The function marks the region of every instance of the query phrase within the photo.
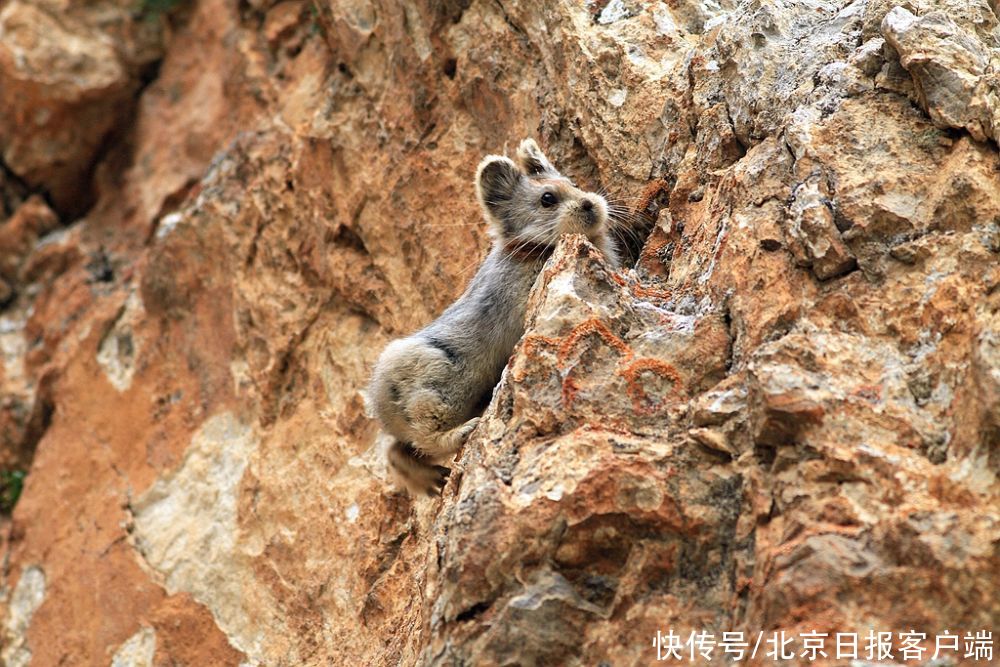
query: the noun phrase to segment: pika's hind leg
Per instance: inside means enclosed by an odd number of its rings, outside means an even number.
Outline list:
[[[411,393],[405,406],[405,411],[410,430],[409,438],[416,449],[435,460],[452,455],[462,446],[479,421],[479,416],[454,426],[457,417],[461,419],[462,413],[467,414],[467,409],[461,405],[454,405],[455,399],[447,400],[435,389],[423,388]]]
[[[395,441],[389,448],[387,456],[390,470],[398,485],[404,487],[412,495],[424,494],[429,495],[439,495],[445,483],[450,470],[444,466],[436,465],[428,458],[424,456],[409,444]]]
[[[443,431],[428,431],[422,434],[414,441],[414,445],[421,451],[436,460],[452,455],[463,445],[480,421],[480,417],[475,417],[452,429]]]
[[[420,440],[418,445],[394,441],[389,450],[387,457],[390,469],[398,484],[404,487],[412,494],[438,495],[443,487],[450,472],[449,468],[434,463],[434,461],[451,455],[461,447],[478,423],[480,418],[476,417],[455,428],[441,432],[432,432]]]

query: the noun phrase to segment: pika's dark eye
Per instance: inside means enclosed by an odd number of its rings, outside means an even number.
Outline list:
[[[549,192],[544,192],[541,197],[541,204],[544,208],[548,208],[553,206],[558,203],[558,199],[553,193]]]

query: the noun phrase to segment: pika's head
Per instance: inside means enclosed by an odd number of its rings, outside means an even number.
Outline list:
[[[608,204],[599,194],[582,191],[556,170],[533,140],[525,139],[517,149],[516,162],[506,157],[491,155],[483,159],[477,170],[476,185],[477,195],[490,224],[491,234],[501,243],[554,245],[560,235],[566,233],[582,233],[595,241],[607,233]]]

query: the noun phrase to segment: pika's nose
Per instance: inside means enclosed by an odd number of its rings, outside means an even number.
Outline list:
[[[597,221],[597,213],[595,209],[593,201],[589,199],[583,199],[580,203],[580,209],[582,214],[582,218],[581,222],[588,228],[594,226]]]

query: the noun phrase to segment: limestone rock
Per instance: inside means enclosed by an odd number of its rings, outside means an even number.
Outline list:
[[[48,192],[59,209],[73,215],[83,212],[92,198],[88,182],[93,163],[107,136],[114,130],[121,132],[129,117],[132,93],[138,88],[141,69],[158,57],[157,34],[148,23],[132,19],[128,3],[104,2],[94,6],[73,2],[14,0],[0,9],[0,86],[5,91],[0,108],[0,145],[4,165],[31,186]]]
[[[882,31],[890,45],[899,53],[901,65],[913,74],[921,104],[938,127],[953,127],[967,130],[972,137],[980,141],[990,138],[1000,142],[1000,101],[996,66],[1000,61],[1000,27],[997,17],[985,0],[974,0],[951,15],[932,3],[917,6],[923,10],[918,16],[903,6],[894,7],[883,19]]]
[[[51,232],[55,231],[59,224],[58,218],[39,196],[35,195],[19,206],[0,228],[0,276],[10,283],[19,283],[21,268],[42,237]]]

